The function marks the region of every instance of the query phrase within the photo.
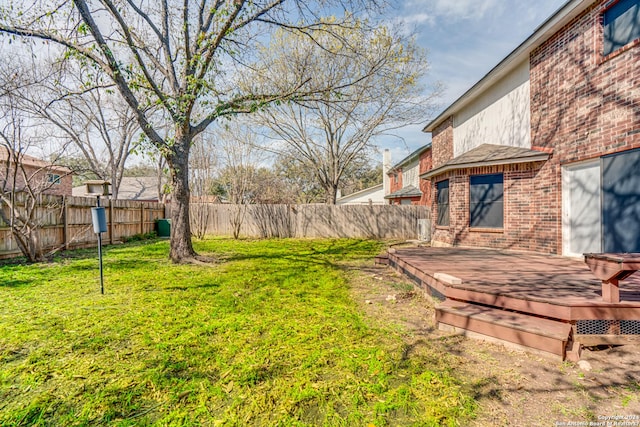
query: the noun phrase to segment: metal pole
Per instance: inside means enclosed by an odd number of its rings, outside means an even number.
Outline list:
[[[104,294],[103,270],[102,248],[102,243],[101,232],[98,232],[98,251],[99,261],[100,283],[100,288],[101,294]],[[100,196],[97,196],[97,207],[100,207]]]

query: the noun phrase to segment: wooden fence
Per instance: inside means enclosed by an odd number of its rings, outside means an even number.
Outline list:
[[[308,237],[342,237],[388,239],[418,239],[419,229],[430,230],[430,210],[424,206],[356,205],[236,205],[201,203],[191,203],[191,230],[196,234],[229,236],[234,234],[234,223],[238,226],[240,236],[261,238]],[[93,232],[91,209],[97,204],[94,198],[78,197],[42,196],[35,214],[40,225],[40,239],[46,251],[97,246],[97,235]],[[116,243],[134,235],[154,231],[156,219],[165,218],[165,206],[160,203],[103,200],[107,215],[108,231],[103,234],[103,243],[108,244]],[[10,228],[0,220],[0,258],[14,257],[20,254]],[[7,211],[7,206],[0,206]]]
[[[233,235],[233,223],[240,223],[240,236],[267,238],[272,237],[344,237],[388,239],[386,238],[417,239],[419,225],[423,231],[422,238],[429,239],[423,234],[430,229],[431,211],[425,206],[371,205],[237,205],[191,203],[191,224],[193,232],[208,235]]]
[[[84,197],[41,196],[35,214],[37,221],[40,226],[40,239],[45,250],[70,249],[82,247],[97,246],[97,236],[93,231],[91,212],[91,208],[96,205],[96,199]],[[114,201],[103,199],[108,225],[108,231],[102,235],[104,243],[112,244],[137,234],[146,233],[154,231],[156,219],[165,218],[165,206],[160,203],[139,202],[118,200]],[[0,220],[0,258],[12,257],[20,254],[9,226]],[[20,208],[24,208],[24,196],[18,195],[16,204]],[[8,208],[0,205],[6,212]]]

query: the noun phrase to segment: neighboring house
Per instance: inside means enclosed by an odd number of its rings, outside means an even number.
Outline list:
[[[19,154],[21,168],[18,169],[17,174],[13,160],[9,161],[10,157],[5,149],[0,149],[0,181],[6,191],[22,191],[26,188],[25,183],[24,175],[26,175],[31,189],[42,194],[63,196],[72,194],[72,171],[66,167],[55,165],[35,157],[24,154]]]
[[[153,202],[159,202],[159,191],[158,178],[155,176],[150,176],[148,177],[123,177],[119,188],[118,195],[118,200],[129,200]]]
[[[384,195],[384,187],[382,183],[374,186],[361,190],[345,196],[339,197],[336,201],[336,205],[378,205],[385,204]]]
[[[119,189],[117,198],[120,200],[129,200],[151,202],[158,202],[158,178],[153,176],[149,177],[123,177]],[[73,188],[73,195],[82,197],[86,196],[86,186],[83,185]]]
[[[431,180],[434,193],[432,244],[437,245],[460,245],[525,250],[574,256],[587,252],[640,252],[640,0],[603,1],[570,0],[483,78],[424,128],[432,134],[433,168],[420,177]]]
[[[390,168],[386,169],[386,176],[389,182],[389,189],[384,198],[391,204],[402,205],[406,204],[423,205],[431,205],[431,186],[429,180],[421,180],[420,175],[431,169],[431,143],[421,147]]]

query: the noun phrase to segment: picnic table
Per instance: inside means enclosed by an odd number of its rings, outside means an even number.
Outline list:
[[[584,253],[585,262],[596,277],[602,281],[602,297],[605,302],[610,302],[615,303],[620,302],[619,282],[624,280],[640,269],[640,253]]]

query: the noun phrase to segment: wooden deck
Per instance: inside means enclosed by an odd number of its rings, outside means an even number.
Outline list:
[[[464,324],[477,325],[483,322],[487,327],[476,326],[473,331],[481,334],[491,330],[503,328],[519,329],[534,328],[537,319],[543,319],[571,325],[571,332],[562,345],[571,347],[574,340],[586,345],[609,344],[620,344],[637,341],[640,336],[640,273],[633,274],[620,283],[620,302],[606,302],[602,296],[602,283],[591,271],[583,261],[556,256],[482,249],[413,247],[389,250],[389,265],[411,278],[430,295],[443,303],[436,316],[447,320],[446,324],[464,329]],[[458,322],[454,320],[450,307],[452,302],[475,305],[460,310]],[[504,324],[504,311],[516,313],[520,325]],[[481,317],[477,306],[485,308]],[[488,333],[497,338],[502,338],[499,333]],[[494,325],[489,327],[492,317]],[[559,352],[548,350],[555,355]]]

